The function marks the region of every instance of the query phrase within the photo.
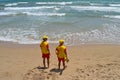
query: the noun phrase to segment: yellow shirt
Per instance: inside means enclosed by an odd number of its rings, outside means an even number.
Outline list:
[[[57,53],[58,58],[65,58],[66,56],[65,52],[66,48],[65,46],[59,46],[55,49],[58,51],[58,55]]]
[[[43,42],[41,42],[40,45],[42,54],[49,54],[49,49],[48,51],[49,46],[47,41]]]

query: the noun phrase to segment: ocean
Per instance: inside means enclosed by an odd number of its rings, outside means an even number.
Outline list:
[[[42,35],[46,35],[50,38],[48,38],[49,43],[58,43],[59,39],[64,39],[67,46],[68,45],[72,45],[91,44],[115,44],[120,45],[120,0],[0,0],[0,41],[7,41],[16,42],[20,44],[37,44],[42,40]]]

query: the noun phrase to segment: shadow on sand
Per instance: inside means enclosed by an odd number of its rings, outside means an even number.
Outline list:
[[[59,74],[59,75],[63,75],[62,74],[65,69],[52,68],[51,70],[50,68],[50,72],[60,73]],[[43,67],[39,66],[35,68],[38,68],[36,69],[42,70],[49,69],[47,67]]]
[[[40,69],[44,69],[42,70],[47,69],[47,67],[43,67],[39,66],[35,68]]]
[[[60,69],[54,68],[49,71],[52,72],[59,73],[59,75],[63,75],[62,74],[65,69]]]

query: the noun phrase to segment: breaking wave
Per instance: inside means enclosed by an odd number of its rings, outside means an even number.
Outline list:
[[[17,42],[21,44],[35,44],[40,42],[42,36],[44,35],[48,35],[49,37],[49,42],[52,43],[57,43],[60,38],[61,40],[61,38],[65,40],[67,45],[72,45],[87,44],[91,43],[96,44],[120,44],[120,28],[116,26],[112,25],[114,26],[109,27],[107,27],[111,25],[106,25],[108,26],[104,27],[105,28],[101,31],[97,29],[96,29],[89,31],[83,32],[77,33],[79,32],[73,33],[69,32],[59,33],[53,33],[55,32],[48,33],[44,32],[46,33],[39,33],[39,31],[37,31],[33,28],[32,28],[29,30],[23,30],[14,28],[10,29],[12,28],[9,29],[1,30],[0,35],[0,40],[5,41],[10,41]]]

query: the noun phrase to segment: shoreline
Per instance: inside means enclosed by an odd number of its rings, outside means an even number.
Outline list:
[[[112,44],[106,43],[82,43],[78,45],[70,45],[64,44],[69,47],[74,47],[87,46],[91,46],[102,45],[106,45],[110,46],[111,45],[116,46],[120,46],[120,44],[116,44],[110,43]],[[8,45],[19,46],[28,46],[35,45],[33,46],[38,45],[39,45],[39,43],[31,44],[21,44],[17,42],[7,41],[0,41],[0,45],[6,45],[4,46]],[[57,45],[56,46],[60,43],[51,43],[49,42],[50,45],[55,45],[53,46]]]
[[[57,58],[55,54],[55,49],[58,44],[50,44],[51,57],[50,60],[50,68],[45,70],[44,71],[46,72],[40,73],[41,70],[42,71],[44,70],[38,69],[37,68],[37,67],[42,66],[42,62],[41,53],[39,46],[39,44],[27,44],[27,45],[8,42],[1,42],[0,40],[0,64],[2,64],[0,67],[0,80],[22,80],[24,79],[23,78],[27,76],[28,78],[25,78],[24,80],[29,80],[27,79],[34,76],[34,77],[36,76],[32,74],[34,74],[38,75],[40,72],[39,76],[40,75],[44,75],[45,77],[43,78],[47,78],[48,75],[49,77],[49,79],[47,80],[50,80],[56,76],[56,79],[54,80],[65,80],[70,79],[70,80],[74,79],[79,76],[79,78],[78,79],[90,80],[86,78],[92,77],[90,76],[86,76],[85,78],[81,77],[80,77],[83,73],[75,71],[77,70],[81,70],[81,69],[85,71],[88,70],[88,71],[95,68],[102,69],[107,69],[105,66],[105,68],[103,67],[99,68],[99,65],[106,66],[111,69],[112,66],[114,66],[115,68],[114,64],[116,64],[119,68],[120,58],[120,45],[116,45],[96,44],[85,45],[73,46],[67,46],[68,58],[70,59],[70,63],[66,63],[67,67],[62,73],[63,74],[59,75],[61,73],[57,72],[56,72],[52,69],[58,68],[57,67]],[[93,73],[87,72],[89,75],[93,75]],[[113,65],[111,66],[108,66],[108,64],[113,64]],[[32,78],[31,78],[30,80],[37,80]],[[94,76],[92,79],[97,77]],[[87,65],[89,68],[86,68]],[[101,73],[97,72],[100,74],[101,77]],[[116,80],[120,80],[118,79],[116,78]],[[112,79],[107,78],[110,80]],[[91,65],[92,68],[90,68]],[[107,74],[106,71],[105,74]],[[38,77],[37,75],[36,79]],[[51,71],[53,70],[53,72]],[[113,74],[112,76],[114,76]],[[102,78],[100,79],[102,80]],[[73,74],[74,73],[76,74]],[[79,74],[80,73],[82,74]],[[50,74],[52,75],[49,75]],[[74,76],[71,76],[72,75]],[[40,79],[40,76],[39,77]]]

